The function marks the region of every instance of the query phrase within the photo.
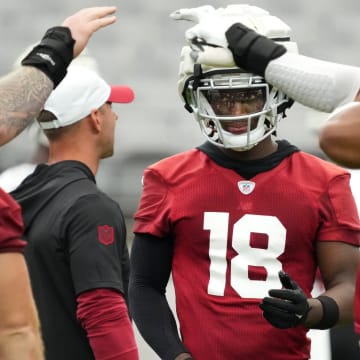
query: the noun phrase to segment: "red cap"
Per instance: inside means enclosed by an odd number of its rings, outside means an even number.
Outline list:
[[[129,103],[133,101],[135,96],[133,91],[130,87],[126,86],[111,86],[111,90],[110,95],[108,101],[116,103]]]

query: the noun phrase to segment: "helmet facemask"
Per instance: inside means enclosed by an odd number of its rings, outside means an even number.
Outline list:
[[[281,93],[270,87],[261,76],[242,72],[241,69],[215,69],[202,74],[201,65],[195,63],[194,70],[194,76],[189,77],[185,84],[183,94],[187,109],[193,113],[201,128],[203,135],[212,143],[218,146],[239,151],[247,151],[269,136],[276,130],[279,117],[279,111],[288,103],[288,99]]]

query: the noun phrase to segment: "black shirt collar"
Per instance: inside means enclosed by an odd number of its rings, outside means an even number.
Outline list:
[[[282,160],[295,152],[299,151],[299,149],[285,140],[277,140],[278,146],[277,151],[261,159],[251,160],[246,161],[240,160],[235,160],[230,158],[217,147],[209,142],[206,142],[196,148],[209,156],[214,162],[223,167],[232,169],[245,179],[249,179],[255,176],[259,173],[270,170],[276,167]]]
[[[35,175],[39,174],[44,171],[52,173],[56,173],[59,171],[65,171],[66,168],[76,168],[82,171],[87,178],[95,183],[96,183],[96,180],[94,175],[88,166],[82,162],[74,160],[65,160],[57,163],[51,164],[53,165],[43,164],[39,164],[36,168],[34,172],[34,176]]]

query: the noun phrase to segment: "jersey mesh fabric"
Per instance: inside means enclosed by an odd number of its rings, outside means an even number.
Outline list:
[[[264,320],[258,305],[269,289],[282,287],[276,274],[282,268],[310,295],[316,272],[315,253],[316,241],[341,241],[358,246],[360,240],[357,210],[348,185],[350,176],[344,170],[305,153],[297,152],[287,157],[274,169],[255,175],[248,184],[252,191],[245,193],[240,190],[247,181],[234,171],[220,166],[199,150],[192,150],[161,161],[147,169],[144,174],[144,187],[138,210],[135,215],[134,233],[148,233],[161,238],[174,236],[174,247],[172,272],[176,294],[176,307],[183,341],[195,359],[220,359],[287,360],[307,359],[309,355],[309,343],[304,326],[286,330],[276,329]],[[347,208],[346,212],[333,210]]]

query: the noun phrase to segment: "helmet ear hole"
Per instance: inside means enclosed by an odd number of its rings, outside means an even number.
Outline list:
[[[193,111],[192,104],[192,94],[190,89],[189,89],[187,85],[185,89],[184,87],[183,95],[184,103],[184,108],[190,113],[194,112]]]

